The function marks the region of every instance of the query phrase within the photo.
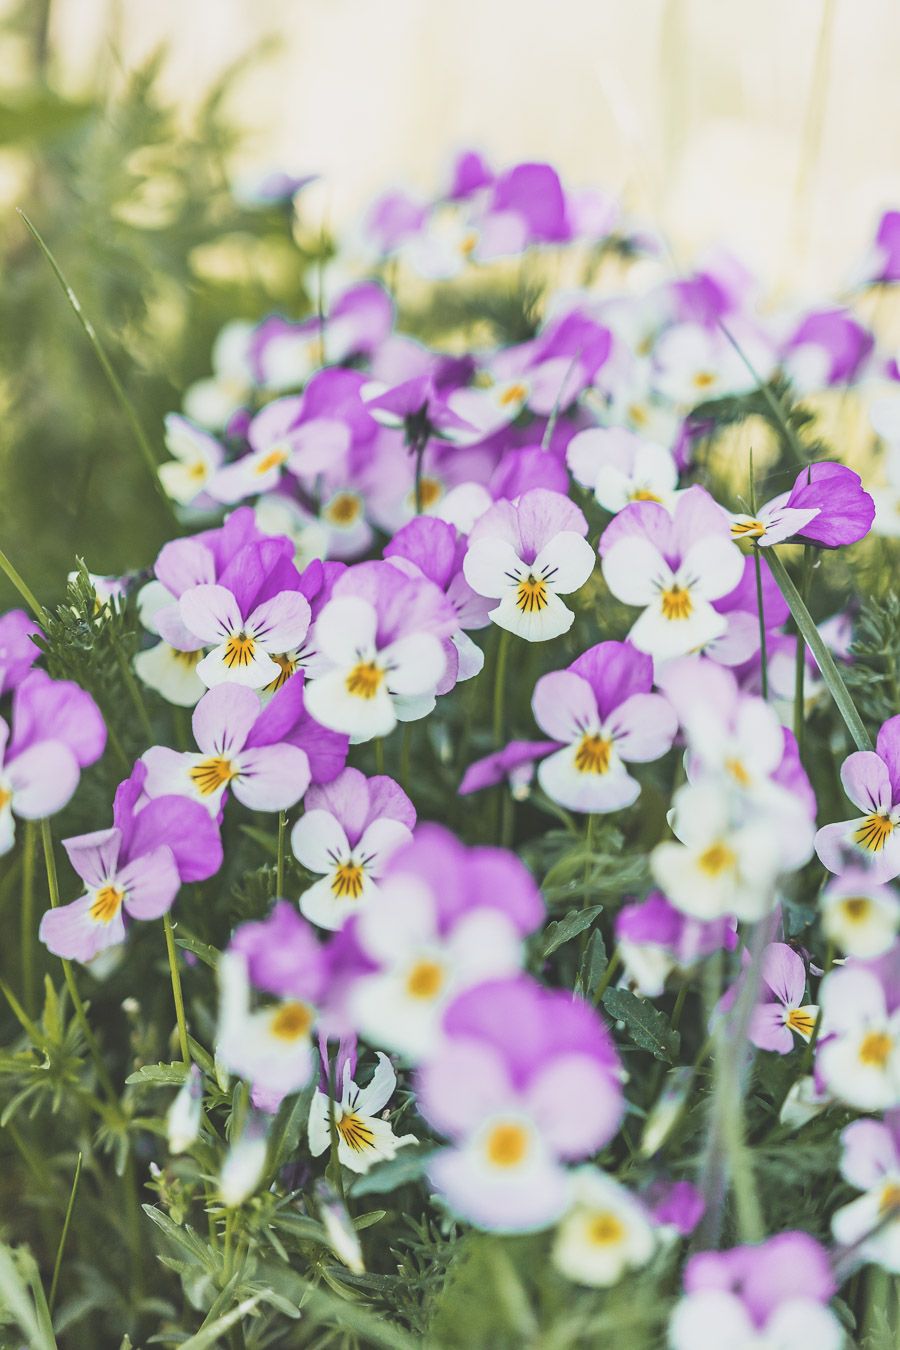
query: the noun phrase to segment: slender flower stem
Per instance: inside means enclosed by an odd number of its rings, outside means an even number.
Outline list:
[[[172,923],[169,913],[164,913],[163,922],[171,980],[177,1022],[180,1047],[184,1064],[189,1067],[191,1063],[191,1057],[189,1045],[182,988],[174,941]]]
[[[416,515],[421,515],[423,510],[422,489],[422,475],[424,456],[427,446],[429,437],[427,433],[416,441],[412,448],[415,457],[414,498]]]
[[[754,559],[759,626],[761,673],[761,692],[764,700],[768,698],[768,674],[767,651],[767,639],[764,609],[761,564],[759,548],[754,545]]]
[[[79,1151],[77,1159],[70,1193],[56,1255],[48,1301],[48,1305],[51,1312],[54,1306],[61,1269],[63,1255],[77,1195],[82,1166],[83,1155]]]
[[[140,687],[132,669],[117,641],[115,645],[116,660],[145,737],[152,743],[155,740],[151,721]]]
[[[0,569],[4,572],[8,579],[21,596],[39,622],[46,626],[50,617],[48,613],[37,599],[25,581],[4,552],[0,549]]]
[[[118,1108],[118,1096],[104,1061],[101,1050],[90,1025],[84,1005],[77,987],[71,961],[61,957],[62,968],[75,1013],[96,1068],[99,1080],[110,1101]],[[51,907],[56,908],[59,904],[59,891],[52,837],[48,820],[43,819],[40,824]]]
[[[336,1121],[337,1063],[337,1050],[329,1057],[328,1076],[328,1115],[329,1125],[331,1170],[333,1174],[333,1180],[342,1201],[346,1203],[342,1172],[339,1156],[339,1138]]]
[[[594,1005],[599,1005],[606,990],[611,983],[621,964],[621,956],[617,946],[612,953],[594,994]]]
[[[504,734],[506,673],[511,635],[507,629],[500,629],[498,642],[494,676],[492,726],[493,743],[496,749],[502,748]],[[505,783],[500,783],[493,794],[493,838],[502,843],[505,833],[511,833],[511,821],[508,829],[506,825],[507,815],[506,798],[510,790]]]
[[[286,845],[287,816],[285,811],[280,811],[278,822],[277,851],[276,878],[276,886],[275,899],[284,898],[285,857]]]
[[[34,911],[34,893],[37,827],[34,821],[28,819],[25,823],[22,860],[21,950],[23,981],[23,1004],[29,1015],[35,1011],[35,982],[34,959],[35,954]]]
[[[805,723],[805,694],[804,690],[805,678],[806,645],[799,624],[795,624],[797,640],[795,659],[794,711],[793,715],[794,733],[802,760]],[[804,549],[800,592],[804,606],[807,604],[811,578],[811,556],[808,544]]]

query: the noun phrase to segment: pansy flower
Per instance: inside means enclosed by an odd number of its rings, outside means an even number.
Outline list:
[[[839,384],[844,385],[860,378],[874,345],[873,335],[846,309],[828,308],[807,313],[791,333],[782,347],[781,364],[792,385],[801,395]]]
[[[501,749],[471,763],[466,770],[458,789],[459,795],[467,795],[508,781],[514,797],[526,797],[528,793],[536,762],[557,748],[557,742],[548,740],[538,741],[526,741],[514,740]]]
[[[33,636],[43,636],[40,628],[24,611],[16,609],[0,615],[0,694],[5,693],[19,685],[41,654],[41,649],[32,641]]]
[[[669,507],[674,503],[678,484],[678,470],[671,450],[622,428],[590,428],[577,433],[570,442],[566,456],[568,466],[576,482],[593,492],[598,503],[612,513],[620,512],[630,501],[654,501]]]
[[[820,900],[822,926],[826,937],[848,956],[866,960],[883,955],[891,948],[900,928],[900,898],[895,887],[874,882],[870,870],[863,866],[851,865],[824,888]]]
[[[492,847],[466,848],[444,828],[431,824],[418,827],[412,843],[392,854],[377,893],[365,910],[344,930],[353,945],[342,980],[341,1003],[350,1022],[367,1039],[415,1060],[426,1054],[437,1040],[441,1013],[457,991],[486,979],[511,974],[521,967],[523,939],[540,924],[544,911],[538,888],[524,865],[511,853]]]
[[[271,715],[262,714],[258,694],[242,685],[224,684],[209,690],[194,709],[192,725],[199,752],[177,752],[162,746],[151,747],[142,758],[147,771],[146,790],[150,798],[171,794],[193,798],[214,817],[218,816],[226,790],[251,810],[283,812],[300,800],[310,782],[310,765],[305,751],[295,744],[268,740],[266,733],[274,731]],[[284,697],[293,699],[293,691],[284,686]]]
[[[746,330],[740,333],[740,346],[749,359],[749,365],[720,331],[695,323],[680,323],[669,328],[656,343],[653,352],[656,388],[676,403],[688,408],[729,395],[747,393],[769,377],[774,365],[774,356],[770,345],[757,330]]]
[[[352,286],[336,298],[322,318],[314,316],[299,323],[293,323],[277,315],[264,320],[255,330],[250,347],[250,356],[262,387],[280,392],[301,387],[327,360],[335,365],[342,364],[352,357],[367,356],[390,334],[393,321],[393,303],[379,283],[369,281]]]
[[[213,431],[219,431],[226,427],[233,414],[252,397],[254,385],[253,373],[249,361],[249,348],[253,332],[253,324],[242,321],[234,321],[225,325],[214,340],[212,351],[213,375],[194,383],[186,390],[183,405],[187,418]]]
[[[861,1111],[891,1110],[900,1107],[900,983],[897,972],[897,954],[896,949],[880,961],[863,965],[853,962],[832,971],[822,981],[820,992],[822,1019],[816,1058],[817,1074],[831,1095]]]
[[[678,727],[672,706],[660,695],[651,693],[653,678],[653,660],[628,643],[606,642],[590,648],[564,671],[549,673],[537,681],[531,705],[540,729],[562,746],[542,761],[538,769],[538,780],[549,797],[572,810],[590,813],[610,812],[633,804],[640,792],[640,785],[627,771],[626,762],[643,762],[659,758],[670,749]]]
[[[396,1088],[397,1080],[393,1066],[385,1054],[376,1052],[377,1065],[368,1083],[362,1088],[354,1081],[355,1069],[350,1057],[344,1058],[338,1085],[340,1095],[334,1102],[334,1121],[338,1139],[337,1150],[339,1162],[354,1173],[364,1174],[377,1162],[393,1160],[400,1148],[418,1142],[416,1136],[409,1134],[398,1137],[382,1114]],[[308,1142],[312,1157],[319,1157],[331,1147],[331,1105],[327,1092],[317,1089],[311,1102],[308,1123]]]
[[[300,909],[306,918],[324,928],[335,930],[370,903],[377,890],[377,882],[392,850],[411,841],[417,815],[411,801],[394,780],[383,775],[368,779],[356,769],[347,767],[329,785],[309,788],[303,814],[292,830],[291,843],[295,855],[305,868],[323,877],[300,895]]]
[[[615,929],[618,948],[629,984],[634,985],[643,997],[656,998],[662,994],[669,974],[676,969],[687,970],[705,956],[723,949],[732,951],[737,944],[736,921],[732,918],[719,918],[706,923],[687,916],[673,906],[660,891],[652,891],[642,902],[623,905],[616,917]]]
[[[13,848],[16,816],[32,821],[57,814],[73,796],[80,778],[80,771],[100,758],[106,745],[106,726],[92,697],[71,681],[54,681],[43,670],[31,670],[14,689],[11,727],[0,717],[0,856]]]
[[[100,951],[124,941],[128,919],[153,920],[170,911],[182,883],[204,880],[216,873],[222,862],[222,847],[217,826],[202,808],[177,796],[164,796],[142,805],[145,771],[139,763],[129,779],[119,786],[113,808],[114,827],[62,840],[71,864],[85,885],[85,893],[73,902],[44,912],[38,936],[55,955],[87,962]]]
[[[635,646],[661,660],[683,655],[708,643],[726,632],[726,619],[713,608],[712,602],[733,591],[743,574],[743,558],[730,537],[727,516],[702,486],[693,486],[679,496],[672,514],[656,502],[634,502],[625,507],[605,530],[600,542],[603,575],[611,592],[624,603],[644,608],[628,635]]]
[[[860,1262],[872,1262],[895,1275],[900,1275],[900,1112],[891,1112],[884,1121],[857,1120],[845,1128],[841,1134],[842,1154],[840,1169],[844,1179],[863,1194],[834,1213],[831,1223],[833,1237],[845,1247],[853,1247]]]
[[[752,1015],[748,1036],[752,1043],[761,1049],[783,1054],[791,1053],[795,1045],[792,1032],[809,1044],[816,1026],[818,1006],[805,1003],[807,972],[802,956],[784,943],[772,943],[767,946],[763,954],[761,968],[762,992],[768,991],[769,997],[757,1004]]]
[[[552,1263],[564,1277],[587,1287],[604,1288],[616,1283],[629,1271],[647,1264],[656,1250],[658,1238],[652,1217],[642,1203],[624,1186],[597,1168],[582,1167],[572,1177],[572,1204],[557,1228],[552,1249]]]
[[[171,413],[165,419],[166,445],[173,458],[159,466],[158,475],[166,494],[181,506],[190,506],[206,494],[209,484],[224,460],[224,450],[220,443],[207,432],[184,417]]]
[[[331,598],[317,618],[315,628],[317,659],[306,694],[307,708],[322,725],[349,735],[354,743],[389,734],[399,720],[413,720],[426,714],[433,707],[435,693],[447,666],[442,641],[458,629],[456,613],[437,586],[423,577],[406,576],[388,562],[369,562],[349,568],[336,582]]]
[[[495,624],[531,641],[546,641],[569,631],[575,615],[559,597],[580,589],[593,571],[594,554],[586,540],[587,523],[581,511],[563,495],[542,489],[532,489],[515,502],[499,501],[474,524],[464,562],[465,578],[476,593],[500,601],[489,615]]]
[[[791,490],[770,500],[755,515],[739,514],[732,516],[731,534],[736,538],[754,539],[761,547],[768,547],[794,538],[829,548],[844,546],[858,541],[868,533],[875,516],[875,505],[871,496],[863,490],[860,476],[845,466],[830,462],[817,462],[800,471]]]
[[[614,1135],[622,1116],[621,1068],[610,1035],[595,1010],[567,992],[547,989],[525,976],[484,983],[459,995],[444,1013],[441,1040],[417,1074],[418,1108],[429,1123],[453,1142],[432,1158],[427,1172],[455,1213],[483,1228],[511,1232],[542,1229],[561,1217],[574,1197],[572,1178],[565,1164],[591,1156]]]
[[[841,768],[841,779],[846,795],[864,814],[854,819],[824,826],[816,835],[815,848],[821,862],[832,872],[839,873],[851,858],[867,865],[873,882],[884,883],[900,874],[900,730],[900,714],[886,721],[879,730],[875,751],[857,751],[846,757]]]

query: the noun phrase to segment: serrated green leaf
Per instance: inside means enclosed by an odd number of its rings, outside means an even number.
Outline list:
[[[603,905],[597,905],[584,909],[572,909],[563,918],[548,925],[544,934],[545,941],[542,954],[546,958],[564,944],[580,934],[592,924],[594,920],[603,910]]]
[[[217,967],[220,954],[216,948],[190,935],[174,936],[175,945],[189,951],[195,955],[208,966],[213,969]]]
[[[182,1060],[169,1063],[160,1062],[153,1065],[144,1065],[125,1079],[127,1085],[138,1083],[148,1083],[171,1086],[180,1086],[184,1082],[187,1075],[187,1068]]]
[[[602,1003],[609,1013],[616,1021],[622,1021],[632,1041],[640,1048],[649,1052],[656,1058],[668,1063],[673,1063],[680,1047],[680,1034],[670,1026],[664,1014],[652,1004],[627,990],[611,987],[604,992]]]

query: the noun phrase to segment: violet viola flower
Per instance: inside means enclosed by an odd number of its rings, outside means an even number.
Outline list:
[[[511,742],[505,747],[471,763],[466,770],[458,790],[459,795],[466,795],[509,781],[514,796],[527,796],[535,762],[557,748],[557,741],[519,741]]]
[[[621,427],[593,427],[579,432],[569,443],[567,457],[568,466],[576,482],[592,491],[597,502],[607,510],[615,514],[632,501],[654,501],[670,507],[674,504],[678,485],[678,470],[672,451]]]
[[[271,402],[252,419],[248,431],[249,453],[218,471],[209,484],[210,494],[223,503],[232,503],[267,492],[277,485],[285,468],[300,472],[312,462],[328,462],[347,453],[352,435],[344,422],[334,417],[303,417],[304,399],[286,396]]]
[[[180,506],[199,505],[209,501],[207,490],[210,482],[223,463],[225,452],[218,440],[186,418],[171,412],[165,419],[166,445],[173,457],[159,466],[158,473],[159,479],[167,495]]]
[[[293,905],[285,900],[278,900],[266,920],[244,922],[234,931],[228,950],[243,957],[249,982],[261,992],[283,999],[298,999],[318,1002],[324,993],[327,980],[327,959],[310,925],[298,915]]]
[[[392,854],[371,904],[342,931],[352,945],[338,1000],[353,1027],[372,1042],[417,1060],[432,1048],[438,1036],[441,1012],[455,993],[484,979],[510,975],[522,966],[522,940],[539,926],[545,912],[537,886],[524,865],[510,852],[492,847],[465,848],[451,833],[436,824],[419,826],[412,843]]]
[[[761,972],[762,982],[770,997],[756,1006],[753,1012],[748,1035],[752,1043],[760,1049],[775,1052],[782,1055],[790,1053],[794,1049],[793,1031],[808,1045],[815,1029],[819,1010],[817,1005],[803,1003],[806,994],[807,973],[803,958],[785,943],[772,943],[767,946],[763,954]]]
[[[429,1175],[456,1213],[483,1228],[512,1232],[542,1229],[561,1217],[572,1197],[572,1179],[564,1164],[591,1156],[615,1134],[623,1113],[620,1064],[611,1038],[599,1015],[587,1004],[567,992],[546,989],[526,976],[484,983],[459,995],[444,1013],[441,1042],[416,1075],[419,1109],[430,1125],[453,1141],[430,1162]]]
[[[26,676],[35,662],[41,655],[41,650],[32,640],[33,635],[44,636],[34,620],[22,610],[15,609],[0,615],[0,696],[16,687]]]
[[[705,1202],[700,1190],[689,1181],[669,1181],[660,1179],[652,1183],[643,1198],[650,1208],[653,1218],[657,1224],[673,1230],[681,1237],[690,1236],[700,1222],[705,1212]]]
[[[691,917],[676,909],[660,891],[653,891],[642,902],[623,906],[617,915],[615,928],[619,951],[629,980],[634,983],[643,997],[656,998],[663,993],[668,976],[674,969],[687,969],[705,956],[720,950],[732,951],[737,945],[736,920],[722,917],[707,923]]]
[[[414,720],[427,714],[434,705],[434,696],[447,667],[442,641],[459,628],[455,610],[437,586],[423,577],[405,576],[389,562],[372,561],[349,568],[336,582],[330,601],[323,608],[315,624],[317,659],[306,694],[306,704],[312,716],[324,726],[349,735],[353,744],[391,733],[398,720]]]
[[[71,903],[44,912],[38,935],[54,955],[86,962],[105,949],[124,941],[128,918],[147,921],[159,918],[171,909],[182,883],[207,879],[220,869],[223,854],[218,828],[203,808],[176,796],[166,796],[141,804],[145,782],[145,768],[138,762],[130,778],[118,786],[113,807],[114,827],[62,840],[70,861],[85,886],[85,894]]]
[[[727,620],[713,608],[712,602],[733,590],[743,575],[743,558],[731,539],[727,516],[704,488],[694,485],[679,496],[672,515],[658,502],[631,502],[617,515],[604,532],[599,547],[604,577],[611,592],[624,603],[644,608],[628,635],[635,646],[661,660],[681,656],[712,641],[726,632]]]
[[[69,802],[78,784],[81,770],[101,757],[106,743],[106,726],[93,698],[72,681],[54,681],[40,669],[29,672],[13,691],[12,736],[6,722],[0,717],[0,856],[12,849],[15,836],[14,815],[30,821],[55,814]]]
[[[832,1218],[832,1234],[844,1247],[856,1247],[859,1263],[875,1263],[895,1275],[900,1274],[900,1112],[890,1112],[883,1121],[857,1120],[846,1127],[841,1134],[842,1150],[841,1175],[856,1189],[864,1193],[836,1211]]]
[[[453,650],[446,650],[447,670],[437,692],[442,693],[459,681],[468,679],[479,673],[484,664],[484,654],[463,630],[488,627],[490,602],[473,590],[465,578],[462,568],[467,545],[454,526],[435,518],[417,517],[399,530],[383,551],[383,556],[407,574],[425,576],[443,591],[456,613],[460,628],[448,640]]]
[[[199,753],[180,753],[162,746],[153,746],[142,756],[147,772],[146,791],[151,798],[172,794],[191,798],[205,807],[212,817],[218,816],[226,789],[251,810],[284,811],[298,802],[310,784],[310,762],[304,750],[290,743],[268,738],[279,733],[275,723],[280,709],[270,712],[278,700],[291,701],[295,696],[289,681],[262,714],[258,694],[244,686],[231,684],[215,686],[200,700],[191,719]]]
[[[571,810],[588,813],[606,813],[632,805],[640,793],[640,784],[627,773],[626,762],[645,762],[659,758],[670,749],[678,727],[675,712],[664,697],[650,692],[653,684],[653,660],[630,644],[610,641],[591,647],[565,670],[552,672],[538,679],[531,702],[537,725],[561,746],[538,767],[538,781],[549,797]]]
[[[467,433],[473,430],[470,423],[463,417],[454,412],[447,399],[448,390],[442,387],[432,370],[386,390],[371,386],[371,396],[366,399],[366,406],[375,419],[387,426],[403,428],[407,446],[420,452],[431,437],[453,439],[456,433]]]
[[[818,1350],[840,1350],[845,1343],[843,1328],[827,1305],[836,1288],[826,1250],[806,1232],[783,1232],[756,1246],[743,1246],[720,1252],[700,1252],[689,1259],[684,1274],[684,1295],[676,1306],[669,1327],[669,1343],[673,1350],[720,1350],[726,1345],[748,1350],[815,1345]]]
[[[184,591],[179,600],[180,625],[189,632],[194,649],[207,644],[213,648],[196,666],[197,675],[209,687],[228,682],[260,689],[276,682],[284,669],[274,658],[300,646],[310,624],[310,604],[301,591],[302,579],[290,559],[294,550],[289,540],[266,539],[243,548],[226,567],[217,583],[200,584]],[[156,618],[164,637],[168,636],[160,614]]]
[[[293,829],[290,841],[295,855],[305,868],[323,877],[300,895],[300,910],[307,919],[326,929],[339,930],[349,918],[367,906],[378,891],[377,882],[392,851],[411,840],[417,816],[413,804],[394,780],[382,774],[368,779],[355,768],[348,767],[327,786],[311,788],[306,796],[304,813]]]
[[[767,547],[794,538],[829,548],[836,548],[857,542],[869,532],[875,517],[875,505],[871,496],[863,490],[860,476],[845,466],[830,462],[816,462],[799,473],[791,490],[770,500],[754,515],[738,514],[731,516],[733,537],[754,539],[760,547]]]
[[[587,521],[579,508],[563,495],[537,488],[525,493],[517,502],[499,501],[474,523],[464,561],[465,578],[476,593],[500,601],[489,615],[495,624],[530,641],[546,641],[562,635],[572,627],[574,614],[559,597],[578,590],[589,579],[596,559],[586,539]]]
[[[782,352],[782,365],[790,380],[802,394],[838,384],[847,384],[858,378],[874,346],[874,336],[856,320],[849,310],[829,309],[808,313],[787,339]]]
[[[889,881],[900,874],[900,730],[900,715],[896,715],[883,724],[878,734],[875,751],[858,751],[846,757],[841,768],[841,779],[846,795],[863,813],[862,817],[824,826],[816,835],[815,848],[821,862],[831,872],[840,873],[851,858],[866,862],[872,882],[881,883]]]
[[[265,388],[280,391],[301,387],[327,360],[336,365],[360,356],[368,358],[389,335],[393,325],[393,303],[385,290],[376,282],[368,281],[350,287],[334,300],[325,318],[314,316],[297,324],[276,315],[265,320],[255,329],[250,350],[250,358],[260,383]]]

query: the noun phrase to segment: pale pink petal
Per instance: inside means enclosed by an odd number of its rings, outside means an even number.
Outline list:
[[[70,749],[61,742],[48,740],[39,742],[25,750],[7,765],[7,775],[13,795],[13,806],[16,814],[24,819],[37,819],[54,814],[65,806],[71,798],[79,782],[80,772],[78,762]]]
[[[555,740],[565,743],[576,741],[586,729],[596,729],[599,723],[596,699],[590,684],[578,675],[568,671],[556,671],[541,677],[536,683],[532,699],[532,712],[539,727]]]
[[[308,630],[310,619],[310,608],[308,600],[297,591],[283,591],[258,606],[247,619],[246,628],[268,651],[279,653],[292,650],[300,645]]]
[[[851,754],[844,761],[841,768],[841,779],[846,796],[866,814],[882,810],[889,810],[892,804],[892,793],[888,767],[877,753],[869,751],[859,751]]]
[[[111,828],[61,840],[73,868],[89,888],[98,888],[115,875],[122,835],[120,829]]]
[[[169,910],[174,902],[181,884],[178,870],[172,850],[166,845],[161,845],[131,862],[120,873],[116,881],[125,891],[124,908],[135,919],[150,920],[158,918]]]
[[[86,895],[69,904],[46,911],[42,917],[39,930],[39,938],[55,956],[86,962],[93,958],[99,951],[122,942],[126,933],[121,908],[108,923],[96,922],[89,913],[95,897]]]
[[[231,635],[243,631],[243,618],[234,595],[224,587],[212,584],[204,584],[186,591],[179,600],[179,608],[182,620],[187,628],[205,643],[218,644]]]
[[[245,750],[239,758],[239,774],[230,785],[235,797],[251,810],[270,811],[287,810],[301,799],[310,781],[309,762],[305,751],[288,743]]]
[[[231,683],[224,683],[211,689],[200,699],[193,713],[192,726],[197,745],[203,754],[230,757],[242,749],[253,725],[261,711],[260,697],[253,689]]]
[[[604,730],[614,738],[617,752],[625,761],[644,762],[658,759],[670,749],[678,729],[678,723],[674,709],[667,699],[657,694],[634,694],[613,711],[604,725]]]

